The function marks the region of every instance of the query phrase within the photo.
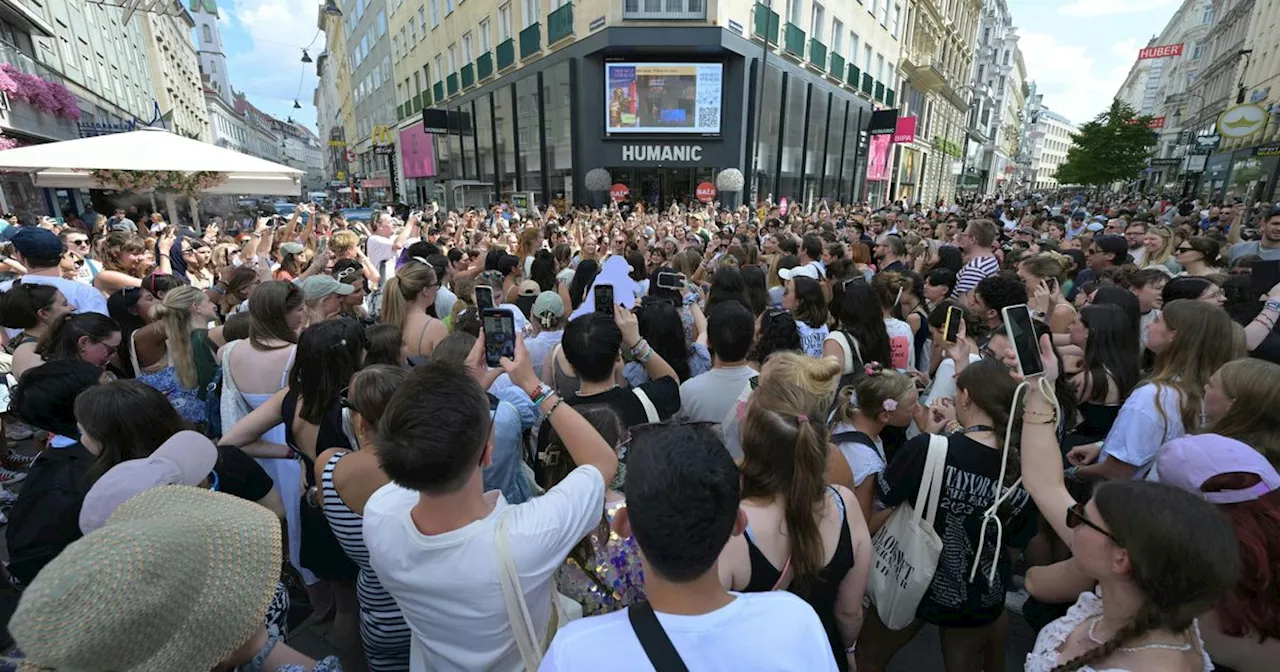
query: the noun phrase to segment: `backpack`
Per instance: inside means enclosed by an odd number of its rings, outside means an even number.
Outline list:
[[[870,447],[883,459],[886,459],[883,451],[877,446],[872,438],[863,432],[857,430],[845,432],[835,433],[831,435],[830,442],[837,446],[844,443],[856,443]]]

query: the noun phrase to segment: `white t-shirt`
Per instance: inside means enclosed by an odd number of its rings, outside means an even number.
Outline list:
[[[500,515],[512,516],[507,526],[508,542],[536,631],[546,632],[551,614],[553,576],[572,548],[600,522],[604,509],[605,485],[601,473],[591,465],[580,466],[545,494],[520,505],[509,505],[497,490],[485,494],[496,502],[491,514],[458,530],[436,535],[421,534],[409,516],[419,499],[418,493],[390,484],[379,489],[366,504],[362,530],[372,566],[382,584],[400,608],[412,632],[410,669],[414,672],[433,670],[481,670],[523,672],[523,665],[508,618],[500,583],[494,540]]]
[[[883,442],[877,437],[872,437],[873,447],[859,441],[845,441],[836,445],[847,461],[853,476],[855,486],[861,486],[865,479],[883,472],[886,467],[886,463]],[[841,423],[832,430],[833,437],[841,433],[859,431],[848,423]]]
[[[367,247],[366,254],[373,267],[381,272],[384,264],[388,259],[394,259],[397,255],[393,237],[370,235],[367,240]],[[383,275],[383,282],[389,279],[390,275]]]
[[[916,368],[914,341],[914,333],[907,322],[893,318],[885,318],[885,324],[889,339],[892,361],[892,367],[901,371]]]
[[[734,594],[736,599],[713,612],[699,615],[676,615],[657,612],[657,619],[688,669],[700,672],[717,671],[767,670],[771,672],[825,672],[837,669],[827,637],[815,612],[807,603],[785,590],[764,593]],[[569,624],[558,632],[540,667],[540,672],[594,672],[605,669],[615,672],[650,672],[654,669],[635,634],[625,610],[587,618]]]
[[[947,398],[954,399],[957,392],[955,381],[955,361],[948,356],[939,365],[934,377],[927,399],[921,401],[926,405],[937,399]],[[968,362],[972,364],[981,361],[982,357],[976,353],[970,353]]]
[[[1104,442],[1099,461],[1112,457],[1139,468],[1134,475],[1135,481],[1144,478],[1152,465],[1161,445],[1186,434],[1180,411],[1181,395],[1175,388],[1161,385],[1157,401],[1157,385],[1149,383],[1136,388],[1124,403]],[[1161,418],[1161,409],[1165,417]]]
[[[99,290],[89,285],[73,280],[67,280],[61,277],[38,275],[26,275],[19,279],[21,283],[50,285],[55,287],[61,291],[69,303],[76,307],[75,314],[94,312],[104,315],[109,315],[106,299]],[[0,284],[0,291],[9,291],[18,280]]]

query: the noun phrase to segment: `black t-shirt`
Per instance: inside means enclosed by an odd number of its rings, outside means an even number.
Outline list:
[[[96,458],[79,442],[66,447],[45,449],[31,466],[19,497],[9,514],[9,519],[5,534],[10,561],[8,567],[13,576],[28,586],[40,570],[70,544],[82,536],[79,524],[79,513],[89,487],[86,477],[87,471]]]
[[[581,396],[574,394],[564,397],[564,403],[574,407],[591,404],[606,404],[618,413],[624,425],[630,427],[651,422],[644,407],[635,393],[634,388],[618,387],[600,393],[587,396]],[[648,381],[639,387],[646,395],[656,410],[661,420],[666,420],[679,411],[681,407],[679,384],[676,378],[668,376],[660,379]],[[544,420],[539,432],[538,443],[539,452],[547,446],[552,432],[549,420]]]
[[[1003,550],[996,548],[996,524],[989,524],[976,577],[969,582],[985,510],[993,503],[1001,464],[1001,451],[985,446],[964,435],[949,436],[944,481],[934,527],[943,544],[935,576],[917,611],[917,617],[936,625],[952,627],[974,627],[995,621],[1003,611],[1011,572]],[[930,437],[925,433],[906,442],[877,479],[881,502],[891,507],[907,502],[914,506],[928,452]],[[1007,498],[1000,517],[1003,524],[1003,542],[1006,547],[1024,548],[1036,531],[1035,508],[1028,493],[1020,487]],[[987,579],[992,562],[998,562],[995,582],[989,583]],[[1018,460],[1018,454],[1012,450],[1008,460]]]
[[[217,490],[243,499],[256,502],[267,496],[274,486],[272,479],[262,467],[251,457],[235,446],[218,446],[219,456],[213,472],[217,479]]]

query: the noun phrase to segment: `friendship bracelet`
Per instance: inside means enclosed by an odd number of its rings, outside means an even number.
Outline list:
[[[557,397],[556,401],[552,406],[546,413],[546,417],[550,418],[554,413],[561,405],[564,401],[563,398]]]

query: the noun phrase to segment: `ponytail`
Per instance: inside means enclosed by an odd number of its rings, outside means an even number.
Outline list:
[[[790,548],[790,560],[794,576],[793,585],[804,586],[817,580],[824,565],[824,546],[819,526],[824,502],[825,479],[828,445],[828,433],[822,423],[800,414],[791,421],[796,424],[792,475],[784,500],[784,516]]]
[[[191,308],[202,300],[206,300],[203,290],[187,285],[169,291],[165,296],[164,301],[151,309],[151,321],[162,321],[166,337],[166,347],[169,359],[183,388],[192,389],[198,386],[199,376],[192,350],[191,331]]]
[[[403,330],[403,323],[407,314],[407,303],[400,290],[400,279],[393,275],[384,285],[383,294],[383,301],[380,320],[384,324],[391,324]]]

